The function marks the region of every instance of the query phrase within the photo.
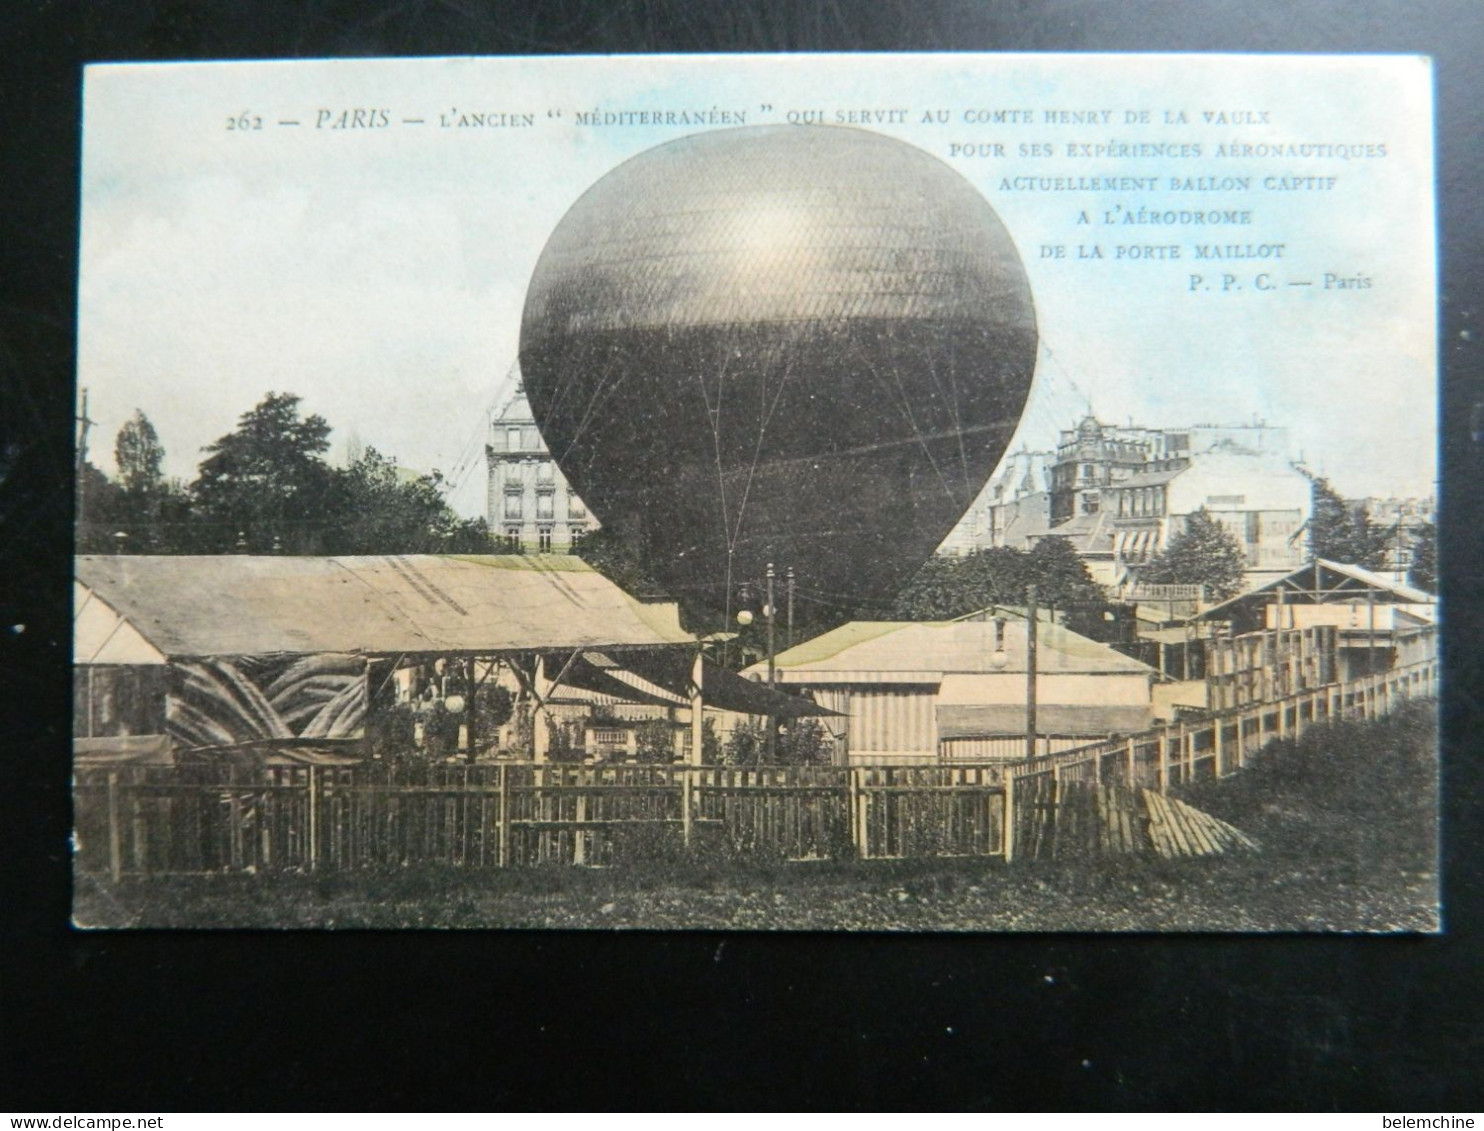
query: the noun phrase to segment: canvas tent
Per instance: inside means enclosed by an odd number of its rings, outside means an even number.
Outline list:
[[[700,672],[694,639],[680,627],[675,605],[640,602],[575,558],[546,556],[216,557],[86,556],[76,558],[74,640],[77,752],[86,759],[169,758],[173,752],[267,745],[282,759],[319,760],[359,757],[374,680],[407,660],[521,658],[537,705],[567,674],[592,670],[608,679],[601,691],[667,705],[699,703],[699,684],[710,682],[706,703],[728,706],[731,674]],[[629,658],[654,653],[670,655],[647,676],[629,671]]]

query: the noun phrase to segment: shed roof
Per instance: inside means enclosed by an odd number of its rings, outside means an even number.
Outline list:
[[[1003,620],[1003,637],[999,637],[994,619],[941,622],[852,622],[782,653],[775,659],[781,681],[795,683],[887,682],[900,683],[938,683],[948,673],[1025,673],[1028,631],[1024,620]],[[1153,668],[1058,625],[1041,622],[1038,637],[1037,671],[1046,674],[1152,674]],[[1002,643],[1005,665],[996,667],[992,657]]]
[[[535,649],[645,647],[692,642],[680,625],[675,605],[641,603],[575,557],[563,556],[395,556],[373,557],[214,556],[118,556],[78,556],[76,576],[88,593],[104,601],[165,656],[181,656],[320,652],[484,654]]]
[[[1290,573],[1205,610],[1195,619],[1222,620],[1231,617],[1235,611],[1245,606],[1264,605],[1277,599],[1280,592],[1286,602],[1308,604],[1352,601],[1368,593],[1386,603],[1429,604],[1436,602],[1435,596],[1414,587],[1394,581],[1363,567],[1321,559],[1313,560]]]

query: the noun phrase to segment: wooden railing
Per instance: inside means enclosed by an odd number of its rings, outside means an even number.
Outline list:
[[[774,767],[752,768],[675,765],[574,765],[543,763],[336,767],[132,766],[78,769],[74,784],[76,862],[80,871],[121,879],[127,876],[394,868],[418,865],[493,867],[551,864],[601,865],[706,852],[790,860],[979,857],[1014,858],[1018,839],[1027,840],[1062,782],[1099,781],[1154,789],[1235,771],[1266,743],[1331,719],[1380,717],[1404,700],[1436,694],[1436,660],[1283,699],[1018,762],[968,765]]]
[[[1172,723],[1137,735],[1095,742],[1078,748],[1015,763],[1009,771],[1016,782],[1048,777],[1058,781],[1112,781],[1164,791],[1171,785],[1209,777],[1221,777],[1241,768],[1256,751],[1275,738],[1297,738],[1313,724],[1347,718],[1373,719],[1388,714],[1400,701],[1433,697],[1437,694],[1438,661],[1428,661],[1304,691],[1277,700],[1219,712],[1192,721]]]

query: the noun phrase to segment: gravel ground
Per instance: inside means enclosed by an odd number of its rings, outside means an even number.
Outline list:
[[[1182,931],[1436,931],[1436,875],[1404,872],[1363,881],[1321,867],[1269,869],[1255,856],[1244,859],[1129,862],[1108,871],[1076,866],[948,863],[935,866],[873,865],[794,865],[754,875],[697,873],[664,877],[648,874],[409,875],[318,880],[306,877],[205,877],[156,883],[127,883],[116,889],[83,880],[78,889],[78,923],[101,926],[179,927],[680,928],[723,930]]]

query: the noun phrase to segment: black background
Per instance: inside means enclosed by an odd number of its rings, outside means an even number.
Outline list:
[[[0,740],[0,828],[6,886],[3,952],[3,1106],[45,1112],[292,1109],[887,1108],[1454,1110],[1480,1107],[1484,1094],[1480,927],[1479,490],[1481,471],[1480,317],[1484,8],[1476,3],[1104,3],[1094,0],[982,3],[547,0],[505,4],[472,0],[56,3],[10,3],[0,26],[0,140],[6,189],[0,215],[0,657],[7,696]],[[1415,52],[1436,57],[1442,285],[1443,562],[1448,640],[1445,938],[754,935],[738,933],[76,933],[67,928],[71,466],[81,64],[87,61],[339,56],[809,50]]]

